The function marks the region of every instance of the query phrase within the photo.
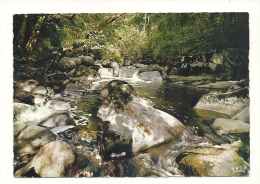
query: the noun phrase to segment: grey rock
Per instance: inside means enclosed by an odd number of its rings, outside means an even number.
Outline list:
[[[35,173],[41,177],[65,177],[66,175],[66,171],[71,168],[72,165],[75,159],[75,156],[70,146],[66,143],[60,140],[59,140],[48,143],[42,147],[41,147],[39,151],[27,165],[15,172],[15,177],[22,177],[32,170],[33,169]]]
[[[107,97],[102,97],[105,99],[98,111],[98,116],[105,122],[109,122],[104,132],[104,153],[106,157],[114,153],[116,154],[124,152],[128,153],[131,152],[137,152],[175,138],[181,135],[185,127],[181,122],[172,116],[164,112],[154,108],[152,102],[150,101],[136,96],[135,90],[124,81],[113,81],[103,90],[108,90]]]
[[[139,74],[139,78],[146,81],[163,81],[163,79],[158,71],[152,71],[148,72],[143,72]]]
[[[45,106],[37,107],[21,103],[18,103],[14,102],[13,105],[13,117],[14,115],[13,121],[14,135],[18,134],[25,126],[30,125],[38,125],[40,124],[52,116],[56,114],[62,113],[67,111],[71,108],[69,103],[57,100],[50,100]]]
[[[81,59],[77,58],[63,57],[60,61],[58,66],[58,70],[64,72],[69,72],[82,62]]]
[[[49,127],[53,127],[57,126],[66,125],[66,122],[65,122],[67,118],[67,116],[63,114],[59,114],[57,115],[53,115],[55,116],[51,117],[42,123],[41,124],[42,126]]]
[[[250,129],[250,124],[242,122],[243,121],[237,120],[226,119],[220,118],[218,118],[214,120],[213,124],[211,124],[211,126],[215,131],[216,132],[220,135],[234,133],[249,133]]]
[[[56,138],[56,137],[51,131],[46,128],[35,126],[28,125],[20,131],[18,135],[15,137],[14,142],[14,153],[15,157],[20,157],[26,155],[34,155],[39,149],[41,147],[50,142],[54,141]]]

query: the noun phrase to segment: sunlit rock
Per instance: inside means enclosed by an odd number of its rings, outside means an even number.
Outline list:
[[[248,163],[243,160],[234,150],[228,150],[219,148],[207,147],[198,147],[193,149],[186,151],[180,154],[176,159],[180,170],[187,176],[219,176],[223,177],[234,176],[249,176],[249,167]]]
[[[49,118],[55,114],[66,112],[70,109],[70,105],[69,103],[57,100],[50,100],[46,105],[41,107],[37,107],[21,103],[18,103],[14,102],[13,105],[13,121],[14,135],[15,135],[27,125],[38,125]]]
[[[22,177],[25,175],[30,175],[27,173],[33,173],[39,177],[62,177],[66,176],[66,172],[72,165],[75,159],[75,156],[71,148],[67,143],[60,140],[58,140],[49,143],[40,148],[39,152],[35,155],[31,161],[24,167],[15,172],[15,177]]]
[[[250,124],[248,123],[243,122],[239,120],[234,120],[228,119],[218,118],[214,120],[214,121],[211,125],[211,126],[217,134],[221,135],[225,134],[236,133],[249,133],[250,129]]]
[[[53,116],[48,119],[42,123],[41,124],[42,126],[49,127],[53,127],[57,126],[66,125],[66,122],[67,116],[63,114],[59,114],[54,116]]]
[[[124,81],[111,81],[103,90],[107,92],[103,97],[104,101],[100,107],[97,115],[103,120],[104,126],[108,123],[107,127],[103,127],[105,128],[103,136],[104,150],[104,155],[108,156],[114,153],[116,154],[124,152],[129,153],[136,152],[161,143],[174,139],[182,134],[184,126],[181,122],[169,114],[157,109],[153,108],[153,105],[151,101],[138,97],[133,87]]]

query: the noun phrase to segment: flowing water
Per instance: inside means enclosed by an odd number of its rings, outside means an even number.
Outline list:
[[[186,127],[182,137],[167,143],[147,149],[148,150],[142,151],[149,154],[154,162],[167,171],[175,175],[183,175],[177,168],[177,164],[175,163],[175,159],[179,154],[188,149],[196,147],[196,146],[205,145],[224,144],[223,140],[215,135],[209,127],[215,118],[229,118],[227,115],[210,111],[202,110],[193,108],[196,104],[201,96],[209,92],[209,89],[199,89],[191,85],[177,84],[173,82],[169,83],[159,82],[150,82],[138,80],[134,78],[117,78],[109,76],[103,77],[101,83],[117,79],[126,81],[135,87],[138,92],[139,96],[150,99],[154,103],[154,107],[172,115],[181,121]],[[102,131],[102,126],[99,119],[96,114],[101,102],[99,98],[99,93],[94,93],[84,92],[86,93],[81,93],[77,100],[71,100],[71,105],[76,108],[75,115],[77,119],[88,118],[88,123],[84,126],[91,131]],[[110,168],[118,169],[116,165],[121,165],[128,159],[122,159],[120,160],[107,160],[103,162],[103,165]],[[244,155],[244,157],[248,157],[248,155]]]

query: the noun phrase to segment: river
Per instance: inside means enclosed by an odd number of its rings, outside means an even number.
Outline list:
[[[183,174],[177,169],[177,165],[175,162],[175,158],[181,153],[188,149],[203,145],[219,145],[223,143],[223,140],[215,135],[209,127],[215,118],[229,118],[227,115],[210,111],[202,110],[193,108],[196,104],[202,95],[208,93],[210,89],[201,88],[197,88],[191,84],[186,85],[182,83],[170,82],[152,82],[144,81],[133,78],[122,78],[107,76],[102,76],[102,80],[96,84],[103,84],[114,79],[127,81],[134,86],[140,96],[150,99],[154,103],[154,107],[170,114],[182,122],[186,127],[186,128],[183,134],[180,138],[170,142],[144,150],[143,152],[149,154],[154,162],[162,168],[171,173],[178,176]],[[91,92],[82,90],[77,97],[69,98],[71,105],[76,111],[71,112],[75,115],[73,117],[77,122],[79,126],[83,126],[92,131],[100,132],[100,137],[102,133],[102,125],[99,124],[100,120],[96,115],[101,102],[99,98],[99,92]],[[120,159],[102,160],[103,166],[108,168],[105,170],[115,170],[111,176],[122,176],[120,173],[125,162],[128,162],[130,158],[124,158]],[[79,125],[79,123],[83,118],[88,119],[86,124]],[[241,153],[245,160],[248,160],[249,154]],[[68,96],[69,92],[71,97],[72,92],[65,91],[62,96]],[[101,143],[91,150],[93,151],[99,149]],[[246,135],[245,139],[249,139]]]

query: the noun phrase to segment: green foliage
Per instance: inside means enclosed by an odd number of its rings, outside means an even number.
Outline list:
[[[52,52],[59,51],[70,48],[76,52],[70,53],[74,56],[85,54],[89,55],[93,54],[95,59],[108,59],[120,63],[124,60],[130,60],[134,63],[143,60],[143,63],[150,64],[168,65],[174,57],[182,55],[199,54],[211,51],[217,49],[236,48],[241,49],[249,49],[249,17],[248,13],[127,13],[121,16],[114,21],[103,27],[99,30],[101,24],[110,19],[115,14],[105,13],[103,14],[53,14],[45,15],[40,14],[20,15],[14,15],[14,56],[16,60],[23,61],[22,57],[30,58],[30,61],[38,63],[41,67],[45,67],[48,63],[52,61],[54,56]],[[91,31],[98,31],[88,39],[85,38]],[[32,51],[28,52],[26,48],[27,44],[32,45]],[[44,15],[43,22],[40,21]]]

